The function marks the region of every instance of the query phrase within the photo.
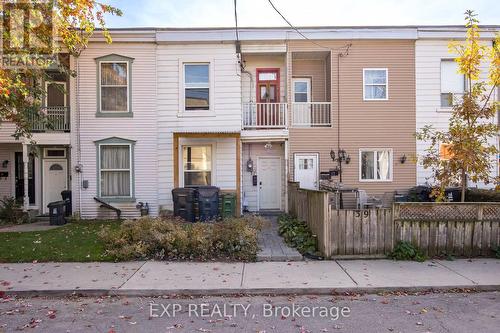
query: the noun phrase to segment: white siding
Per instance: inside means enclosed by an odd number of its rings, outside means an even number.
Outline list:
[[[440,94],[441,90],[440,79],[440,73],[441,59],[446,59],[453,58],[453,55],[448,52],[448,40],[417,40],[415,53],[416,57],[416,126],[417,132],[426,125],[431,125],[437,129],[447,129],[450,113],[442,111],[440,107]],[[430,182],[431,171],[424,169],[419,162],[417,165],[417,184],[423,184]],[[417,153],[419,157],[425,154],[425,150],[428,146],[427,142],[417,141]],[[482,66],[482,79],[486,79],[488,68],[488,64],[484,63]],[[498,168],[496,166],[492,171],[492,175],[496,177]],[[495,137],[491,142],[494,144],[498,144]]]
[[[137,202],[121,203],[111,203],[122,210],[123,217],[134,217],[140,215],[135,206],[140,201],[149,203],[151,215],[156,215],[158,211],[157,191],[158,176],[157,147],[156,84],[155,76],[156,70],[156,45],[152,43],[119,43],[115,42],[110,45],[103,43],[93,43],[83,52],[78,61],[79,85],[73,92],[79,95],[80,115],[76,114],[76,97],[72,93],[71,106],[72,162],[72,184],[75,209],[78,209],[78,202],[81,196],[81,213],[83,218],[90,218],[112,214],[99,206],[93,199],[97,195],[97,177],[96,148],[95,141],[112,137],[118,137],[136,141],[134,153],[135,197]],[[116,54],[133,58],[131,74],[131,104],[133,117],[114,118],[104,117],[96,117],[97,105],[97,65],[95,58],[111,54]],[[77,135],[78,117],[80,127],[81,163],[83,172],[79,174],[75,172],[74,167],[78,162],[78,140]],[[88,180],[90,186],[84,190],[81,185],[83,180]],[[73,78],[72,87],[76,83]],[[71,65],[75,65],[74,58]]]
[[[157,97],[158,135],[158,195],[159,205],[168,209],[172,208],[171,191],[174,185],[173,168],[173,132],[195,132],[199,133],[214,132],[239,132],[241,127],[241,75],[237,61],[234,44],[227,44],[215,43],[213,44],[177,44],[158,45],[157,54],[157,71],[158,93]],[[182,63],[191,61],[204,62],[210,62],[212,74],[211,90],[212,116],[179,116],[180,101],[182,89],[181,74]],[[235,145],[234,138],[217,141],[217,181],[215,185],[225,189],[236,189]],[[207,143],[214,140],[206,139]]]

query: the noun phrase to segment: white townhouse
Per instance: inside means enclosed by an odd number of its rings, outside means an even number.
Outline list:
[[[418,27],[417,31],[418,35],[415,44],[416,96],[416,126],[417,132],[427,125],[431,125],[436,129],[447,129],[449,117],[452,110],[451,101],[460,99],[466,88],[466,82],[464,76],[458,73],[458,65],[454,60],[456,56],[450,52],[448,45],[451,40],[464,41],[466,31],[464,27]],[[499,26],[482,26],[481,31],[481,39],[485,45],[491,46],[499,30]],[[417,167],[417,184],[432,184],[431,171],[425,168],[418,162]],[[417,155],[422,156],[430,144],[426,142],[417,141]],[[489,63],[482,62],[481,80],[487,80]],[[491,177],[499,175],[499,160],[497,156],[494,162],[495,167],[491,171]],[[468,184],[472,186],[492,188],[496,184]],[[498,137],[492,139],[491,143],[499,145]],[[499,98],[497,89],[491,99]],[[498,115],[493,121],[498,122]],[[439,149],[445,154],[446,149]]]

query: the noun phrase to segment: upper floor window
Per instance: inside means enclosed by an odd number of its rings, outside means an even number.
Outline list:
[[[373,69],[363,69],[363,100],[388,100],[388,70],[384,68],[375,68]]]
[[[131,67],[132,59],[130,58],[117,55],[110,55],[96,59],[98,63],[98,116],[131,116]]]
[[[452,59],[441,59],[441,93],[440,97],[441,103],[441,107],[446,108],[451,108],[458,98],[462,96],[465,90],[465,79],[464,75],[458,72],[458,66],[456,62]]]
[[[209,63],[184,63],[184,106],[185,110],[210,110],[210,96]]]
[[[392,181],[392,149],[361,149],[360,152],[360,181]]]

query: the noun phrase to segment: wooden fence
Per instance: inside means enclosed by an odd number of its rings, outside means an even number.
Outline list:
[[[343,258],[350,257],[382,257],[391,252],[398,241],[409,241],[430,256],[444,254],[463,256],[491,255],[493,250],[499,246],[500,203],[396,203],[392,208],[354,210],[350,209],[337,210],[328,205],[329,192],[300,189],[297,183],[289,183],[288,203],[289,213],[306,222],[318,239],[318,250],[327,257]]]
[[[444,254],[458,256],[489,256],[499,245],[500,203],[401,203],[394,205],[394,235],[395,241],[408,241],[428,255],[433,256]]]

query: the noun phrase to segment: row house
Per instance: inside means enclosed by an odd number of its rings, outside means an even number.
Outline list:
[[[79,58],[61,57],[78,76],[70,78],[48,68],[55,81],[46,84],[47,94],[42,112],[53,123],[33,122],[33,141],[13,138],[12,124],[3,123],[0,129],[0,196],[14,197],[35,213],[47,214],[47,203],[60,199],[60,191],[72,190],[73,210],[84,218],[109,217],[115,213],[108,206],[120,209],[124,217],[139,216],[138,204],[147,203],[152,216],[173,208],[172,188],[216,185],[223,192],[236,194],[240,211],[287,211],[287,181],[298,181],[303,188],[319,189],[321,178],[365,191],[367,195],[379,197],[429,181],[427,173],[413,158],[425,149],[425,143],[417,143],[413,134],[422,126],[431,123],[445,128],[449,109],[444,103],[444,94],[459,94],[455,75],[446,46],[450,38],[463,39],[466,31],[459,27],[400,27],[332,28],[303,28],[307,40],[290,28],[242,28],[237,33],[232,29],[112,29],[113,44],[108,44],[97,34]],[[485,43],[491,43],[497,27],[486,27]],[[346,206],[355,204],[346,198]]]

